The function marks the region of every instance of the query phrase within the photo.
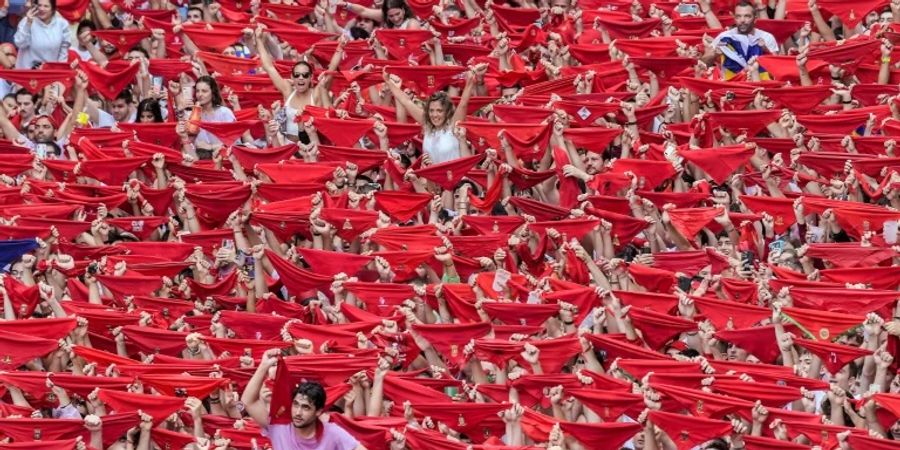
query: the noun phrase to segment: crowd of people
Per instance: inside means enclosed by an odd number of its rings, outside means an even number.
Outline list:
[[[16,28],[11,41],[0,45],[0,299],[0,449],[165,449],[442,450],[543,448],[557,450],[876,450],[900,448],[900,158],[896,149],[900,126],[900,0],[695,0],[514,0],[271,0],[31,0],[4,4],[2,23]]]

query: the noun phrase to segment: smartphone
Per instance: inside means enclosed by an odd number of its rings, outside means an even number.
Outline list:
[[[785,241],[778,239],[780,240],[775,240],[770,243],[769,246],[769,251],[772,252],[779,251],[779,252],[783,250],[785,243]]]
[[[192,104],[194,100],[193,97],[193,86],[183,86],[182,89],[182,94],[183,98],[187,103],[191,103]]]
[[[735,98],[735,93],[731,91],[727,91],[725,94],[725,99],[728,101],[733,101]]]
[[[163,78],[160,76],[156,76],[152,77],[152,84],[154,88],[160,91],[163,91]]]
[[[753,264],[753,251],[745,251],[741,252],[741,256],[742,270],[747,271],[751,271]]]
[[[232,249],[234,248],[234,241],[230,239],[223,239],[222,242],[221,248]]]
[[[681,3],[676,6],[675,10],[682,16],[689,15],[696,15],[699,11],[699,5],[695,3]]]
[[[48,154],[48,145],[44,143],[38,143],[40,144],[35,144],[35,153],[38,159],[46,159]]]
[[[679,277],[678,280],[678,286],[681,291],[688,293],[691,291],[692,283],[692,279],[689,277]]]

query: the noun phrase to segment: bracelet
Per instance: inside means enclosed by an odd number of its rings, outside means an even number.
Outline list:
[[[570,321],[566,322],[562,322],[566,325],[574,325],[575,322],[573,321]]]
[[[852,103],[852,100],[848,100],[850,101],[843,101],[840,103],[844,104],[848,104]]]
[[[705,15],[711,12],[711,9],[709,9],[705,11],[701,10],[699,11],[704,15]]]
[[[884,64],[888,64],[891,62],[891,58],[890,56],[886,56],[881,58],[881,62]]]
[[[631,126],[631,125],[635,125],[638,123],[635,121],[631,121],[633,122],[626,122],[626,125]]]

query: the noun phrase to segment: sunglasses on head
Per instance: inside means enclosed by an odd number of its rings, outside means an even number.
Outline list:
[[[302,73],[292,73],[292,76],[295,78],[301,78],[307,79],[311,78],[312,74],[311,72],[304,72]]]

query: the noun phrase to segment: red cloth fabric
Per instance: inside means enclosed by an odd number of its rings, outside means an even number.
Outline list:
[[[379,191],[374,194],[375,202],[376,207],[389,215],[396,220],[403,222],[409,221],[425,208],[433,199],[432,195],[417,193],[407,193],[395,191]]]
[[[467,345],[469,341],[484,336],[490,332],[491,326],[487,323],[474,323],[465,325],[443,324],[413,325],[413,330],[429,341],[436,350],[452,361],[461,364],[463,356],[462,349]]]
[[[559,422],[561,430],[566,434],[571,436],[585,445],[589,445],[592,443],[601,442],[614,448],[620,446],[634,437],[637,433],[641,432],[641,425],[637,423],[589,423]]]
[[[465,67],[451,66],[391,66],[386,69],[388,73],[396,75],[406,84],[415,89],[419,94],[427,97],[438,91],[443,89],[464,79]],[[379,30],[377,34],[381,37],[390,32],[387,30]],[[418,44],[415,51],[409,50],[409,52],[418,53]],[[403,47],[398,47],[396,50],[402,52]]]
[[[34,448],[34,441],[54,441],[75,439],[80,436],[85,442],[89,442],[89,433],[81,419],[48,419],[2,418],[0,424],[4,434],[17,442],[28,443],[32,446],[26,448]]]
[[[789,109],[795,114],[810,114],[818,105],[832,94],[829,86],[795,86],[780,88],[765,88],[762,93],[782,107]]]
[[[158,424],[165,420],[172,414],[178,411],[184,407],[184,401],[182,398],[160,395],[153,395],[114,391],[106,389],[101,389],[98,393],[98,397],[107,407],[110,412],[114,411],[119,413],[134,412],[140,411],[153,417],[154,424]]]
[[[246,74],[260,66],[257,59],[249,59],[227,56],[204,51],[198,51],[196,55],[207,67],[212,72],[217,72],[225,75]]]
[[[375,258],[371,256],[358,255],[350,253],[335,252],[311,249],[306,249],[298,248],[297,251],[308,265],[316,272],[331,276],[335,275],[342,272],[351,275],[356,273]]]
[[[397,60],[404,61],[412,57],[416,57],[423,54],[422,44],[433,39],[433,35],[430,31],[424,30],[382,29],[378,29],[374,37],[382,44],[387,52]]]
[[[485,154],[480,154],[449,161],[424,167],[414,171],[417,176],[427,179],[439,185],[444,189],[451,190],[477,165],[481,163],[485,157]]]
[[[726,326],[730,321],[734,328],[743,328],[750,327],[771,316],[771,311],[767,308],[734,302],[712,299],[705,297],[692,297],[695,305],[704,316],[712,322],[716,329],[726,329]]]
[[[123,326],[123,332],[126,337],[126,341],[134,346],[141,351],[147,354],[161,353],[172,356],[180,356],[182,351],[186,348],[185,340],[187,333],[178,332],[147,327],[142,327],[133,325]]]
[[[666,433],[675,444],[678,450],[687,450],[704,442],[728,434],[732,428],[730,422],[687,416],[660,411],[650,411],[648,418],[652,423]]]
[[[715,335],[717,339],[729,342],[743,349],[766,363],[774,362],[780,353],[775,337],[774,326],[770,326],[718,331]]]
[[[679,155],[689,162],[697,166],[709,175],[716,183],[721,184],[733,173],[750,159],[753,154],[753,149],[747,148],[743,145],[732,145],[734,146],[679,151]]]
[[[316,117],[312,120],[316,128],[317,132],[323,136],[336,146],[349,147],[355,146],[359,140],[369,132],[374,124],[372,120],[359,120],[337,119]]]
[[[798,308],[783,308],[783,314],[800,326],[806,331],[812,334],[814,338],[828,341],[850,329],[863,323],[866,317],[857,315],[834,313],[832,312]]]
[[[667,342],[681,333],[690,332],[697,329],[696,324],[689,320],[660,313],[655,312],[647,309],[631,309],[628,314],[635,328],[641,330],[643,340],[648,344],[650,348],[659,349]]]
[[[66,85],[70,86],[74,82],[75,74],[75,70],[48,70],[10,69],[0,70],[0,79],[4,79],[11,83],[21,86],[31,92],[36,93],[42,91],[43,88],[55,82],[61,82]]]
[[[95,30],[91,32],[92,35],[115,46],[118,51],[122,54],[126,53],[134,47],[144,39],[150,37],[152,33],[148,30],[138,29],[112,29],[108,30]]]
[[[885,0],[869,0],[851,3],[843,2],[835,0],[823,0],[819,6],[822,9],[840,18],[842,24],[849,28],[854,28],[863,20],[869,12],[886,6]]]
[[[595,389],[566,389],[566,393],[574,397],[583,404],[599,416],[603,421],[610,422],[615,422],[623,414],[628,410],[635,408],[640,408],[643,403],[642,395],[622,392],[611,392]]]
[[[722,212],[720,208],[693,208],[689,209],[670,209],[668,212],[672,226],[683,236],[689,240],[693,240],[697,233]]]
[[[805,348],[820,358],[822,363],[831,374],[837,374],[843,366],[856,359],[871,355],[872,351],[850,346],[831,343],[824,341],[817,341],[799,338],[795,338],[794,342],[798,345]]]
[[[242,27],[227,26],[231,24],[221,23],[212,24],[208,23],[187,23],[182,26],[182,32],[189,38],[191,42],[201,50],[220,53],[230,46],[241,40],[243,34]]]
[[[693,415],[700,417],[713,418],[720,418],[741,410],[746,411],[753,408],[753,402],[716,394],[712,394],[702,390],[662,384],[651,382],[651,387],[656,391],[673,400]]]
[[[106,98],[110,100],[115,99],[118,94],[126,87],[133,82],[140,69],[140,65],[135,62],[120,70],[116,71],[108,71],[92,63],[84,62],[77,66],[87,75],[90,86]]]
[[[14,370],[26,362],[36,357],[44,356],[58,348],[58,342],[54,339],[46,339],[27,335],[9,331],[0,331],[0,367],[4,370]]]

